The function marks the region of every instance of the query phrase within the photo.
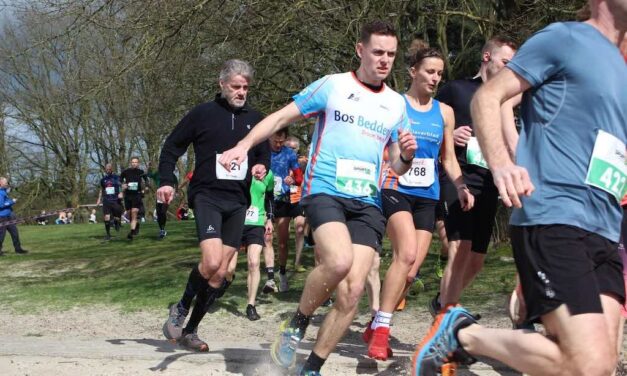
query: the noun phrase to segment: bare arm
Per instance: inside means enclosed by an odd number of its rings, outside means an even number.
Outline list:
[[[503,126],[501,114],[501,107],[503,103],[528,89],[530,85],[521,77],[508,68],[502,70],[493,78],[484,84],[475,94],[471,103],[471,109],[474,127],[482,152],[493,174],[495,184],[505,205],[521,207],[519,195],[530,195],[534,188],[525,169],[515,165],[507,149],[503,135]]]
[[[501,118],[503,129],[503,136],[512,161],[515,161],[515,154],[519,136],[516,127],[513,109],[520,104],[522,95],[518,94],[501,105]]]
[[[417,143],[413,134],[409,131],[400,129],[398,135],[398,141],[390,145],[388,150],[389,154],[390,167],[393,169],[396,174],[401,175],[408,171],[412,164],[414,154],[417,149]]]
[[[296,104],[292,102],[281,109],[271,114],[265,118],[252,129],[250,133],[233,148],[224,152],[218,161],[227,169],[229,169],[229,162],[234,161],[239,164],[246,160],[249,149],[265,140],[271,135],[280,129],[286,126],[290,123],[302,118],[302,114]]]
[[[444,129],[443,140],[440,151],[442,161],[442,165],[448,176],[453,182],[456,188],[457,194],[463,210],[470,210],[474,205],[474,197],[470,192],[468,188],[464,183],[462,172],[456,157],[454,147],[454,133],[455,123],[454,112],[451,107],[443,103],[439,103],[444,121]]]

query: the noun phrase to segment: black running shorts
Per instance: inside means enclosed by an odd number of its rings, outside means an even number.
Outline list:
[[[141,196],[138,194],[125,194],[124,197],[124,205],[126,210],[136,209],[140,209],[143,205]]]
[[[274,218],[294,218],[298,216],[304,216],[304,211],[299,203],[293,203],[282,201],[274,201]]]
[[[264,226],[257,226],[245,225],[244,228],[241,242],[243,246],[256,245],[264,246],[264,242],[265,228]]]
[[[386,223],[385,219],[379,208],[370,204],[357,200],[338,197],[325,194],[316,194],[302,198],[300,203],[304,208],[306,216],[313,231],[320,226],[329,222],[340,222],[346,224],[350,234],[352,243],[370,247],[380,253]]]
[[[435,225],[435,219],[436,207],[439,201],[405,194],[392,189],[383,189],[381,193],[382,197],[383,214],[388,220],[394,214],[401,211],[409,212],[413,217],[414,226],[416,230],[424,230],[429,232],[433,232]]]
[[[469,211],[463,211],[459,200],[456,195],[454,197],[447,197],[448,214],[445,220],[445,224],[447,235],[449,241],[460,240],[470,240],[472,243],[471,251],[483,254],[487,253],[493,230],[497,208],[498,200],[498,192],[491,190],[482,192],[472,192],[475,196],[474,207]]]
[[[124,210],[123,209],[120,201],[118,200],[116,201],[103,201],[103,207],[102,205],[103,214],[106,215],[111,215],[116,218],[119,218],[122,214]]]
[[[572,315],[603,312],[600,297],[602,293],[616,296],[623,305],[625,294],[625,288],[623,279],[622,264],[617,248],[617,244],[601,236],[573,226],[565,225],[539,225],[537,226],[511,226],[511,236],[513,251],[527,309],[527,321],[531,322],[565,304]]]
[[[241,243],[245,219],[246,205],[236,202],[216,199],[211,197],[209,193],[199,192],[194,197],[194,211],[198,238],[200,242],[207,239],[222,238],[222,244],[239,249]]]

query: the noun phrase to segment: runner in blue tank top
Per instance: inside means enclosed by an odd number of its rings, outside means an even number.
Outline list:
[[[385,85],[384,81],[391,71],[398,45],[397,35],[392,25],[382,21],[373,21],[363,26],[355,51],[362,61],[356,71],[325,76],[294,96],[294,102],[270,115],[234,148],[222,154],[220,163],[224,164],[245,162],[247,150],[281,128],[303,117],[316,117],[317,121],[313,137],[312,148],[305,176],[302,203],[312,228],[321,263],[309,273],[295,316],[281,325],[279,333],[271,349],[272,360],[286,369],[294,363],[298,344],[304,335],[314,311],[336,290],[337,299],[322,325],[312,352],[300,371],[300,375],[318,375],[324,363],[344,334],[352,321],[376,252],[380,249],[385,227],[385,219],[381,211],[379,191],[382,179],[383,151],[388,145],[391,168],[403,175],[411,165],[416,147],[415,138],[405,129],[409,128],[403,97]],[[397,143],[390,142],[390,134],[399,133]]]
[[[388,220],[387,232],[393,245],[394,257],[383,283],[380,308],[362,337],[368,342],[368,356],[385,361],[392,353],[389,343],[390,323],[393,311],[413,281],[427,253],[431,240],[435,222],[435,212],[439,197],[438,160],[441,154],[443,167],[456,186],[459,198],[466,211],[472,207],[474,198],[463,182],[461,170],[455,156],[453,141],[454,116],[451,107],[431,98],[441,79],[444,66],[443,56],[437,49],[429,48],[422,40],[415,40],[410,50],[409,73],[412,79],[410,88],[405,97],[406,107],[411,126],[411,131],[418,145],[410,170],[401,176],[390,170],[382,186],[382,203],[384,215]]]

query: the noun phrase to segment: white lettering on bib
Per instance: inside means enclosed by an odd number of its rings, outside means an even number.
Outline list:
[[[129,182],[128,185],[128,190],[133,191],[137,191],[138,189],[138,182]]]
[[[378,186],[376,178],[376,165],[372,163],[355,160],[345,159],[338,159],[336,170],[336,188],[341,192],[354,196],[368,196],[373,197],[377,195],[378,191]]]
[[[111,195],[115,194],[115,187],[105,187],[105,194],[107,195]]]
[[[467,150],[466,155],[467,163],[488,169],[487,163],[483,156],[482,152],[479,146],[478,140],[474,137],[470,137],[470,138],[467,144]]]
[[[218,161],[222,154],[216,154],[216,178],[223,180],[244,180],[246,176],[248,168],[248,160],[246,160],[239,165],[237,165],[234,161],[230,162],[230,169],[226,170]]]
[[[619,139],[613,135],[602,130],[599,130],[595,143],[589,165],[585,182],[587,184],[601,189],[613,195],[619,204],[627,192],[627,173],[625,144]]]
[[[435,182],[435,166],[434,159],[430,158],[414,158],[410,169],[403,175],[399,178],[399,182],[403,185],[411,187],[429,187]]]

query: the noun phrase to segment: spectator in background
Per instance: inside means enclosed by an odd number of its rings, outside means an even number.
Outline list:
[[[59,213],[58,217],[55,221],[55,224],[60,225],[68,224],[67,223],[67,216],[66,212],[62,211],[60,212]]]
[[[96,209],[92,209],[91,212],[89,219],[89,223],[92,224],[97,224],[96,213]]]
[[[8,195],[10,190],[7,177],[0,177],[0,224],[10,221],[14,219],[12,208],[17,201],[16,199],[11,199]],[[16,224],[5,225],[0,227],[0,256],[4,255],[2,248],[3,242],[7,231],[10,233],[15,251],[17,254],[24,254],[29,253],[21,247],[19,236]]]

